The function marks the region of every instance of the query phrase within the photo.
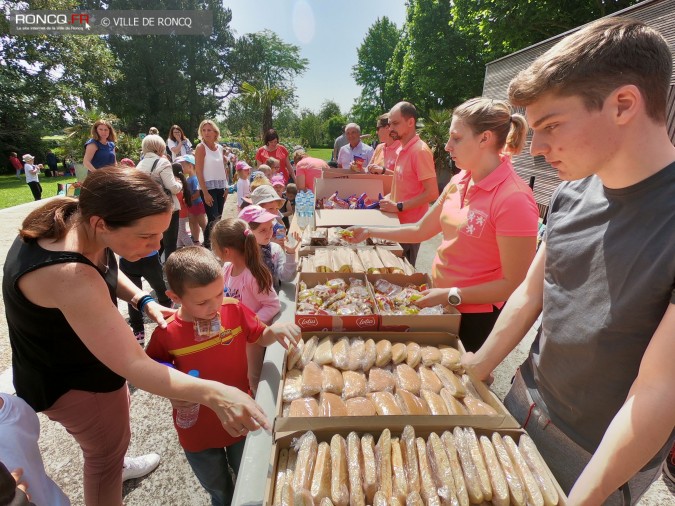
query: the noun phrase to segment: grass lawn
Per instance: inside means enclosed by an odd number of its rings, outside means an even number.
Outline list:
[[[313,149],[308,149],[307,152],[309,156],[321,159],[328,161],[331,159],[332,153],[332,148],[315,148]]]
[[[14,175],[6,175],[4,174],[0,176],[0,209],[6,208],[33,201],[32,194],[23,174],[18,178]],[[48,178],[41,174],[39,179],[43,189],[42,198],[52,197],[57,195],[57,183],[71,183],[76,181],[76,177],[60,177]]]

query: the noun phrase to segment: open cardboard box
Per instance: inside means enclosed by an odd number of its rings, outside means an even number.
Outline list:
[[[380,180],[383,184],[383,190],[382,194],[385,195],[390,194],[393,181],[393,175],[388,175],[364,173],[357,173],[349,169],[337,168],[332,168],[323,171],[323,178],[328,179],[349,179],[358,181],[369,180]]]
[[[330,209],[317,209],[315,213],[315,227],[349,226],[397,226],[401,224],[396,213],[384,213],[379,210],[370,210],[366,209],[354,210]],[[360,195],[365,192],[371,200],[377,200],[380,194],[384,194],[382,181],[375,179],[317,179],[315,183],[316,199],[329,197],[338,191],[340,197],[345,198],[354,194]]]
[[[379,331],[403,332],[410,331],[430,331],[447,332],[458,334],[462,314],[455,308],[448,305],[445,309],[447,314],[437,315],[387,315],[381,314],[378,307],[378,312],[380,324]],[[425,273],[416,273],[411,275],[395,274],[368,274],[367,279],[371,285],[378,279],[384,279],[394,284],[404,287],[411,284],[418,286],[427,285],[430,289],[433,285],[429,275]],[[374,288],[370,286],[374,294]]]
[[[273,432],[279,433],[303,430],[319,430],[331,428],[353,427],[359,430],[380,430],[386,428],[401,430],[405,425],[412,424],[415,428],[448,424],[495,429],[502,428],[509,429],[521,427],[506,409],[499,398],[482,382],[471,379],[473,385],[483,401],[497,411],[498,416],[480,415],[469,415],[465,416],[455,415],[401,415],[358,417],[283,417],[283,389],[287,373],[287,354],[284,359],[277,401],[276,419]],[[421,345],[446,345],[456,348],[464,355],[465,350],[457,336],[446,332],[326,332],[305,332],[302,336],[305,341],[315,335],[320,339],[330,337],[335,340],[343,336],[350,338],[354,337],[371,338],[376,342],[386,339],[393,343],[414,341]]]
[[[289,448],[305,431],[290,433],[278,434],[275,442],[272,447],[268,476],[267,476],[263,506],[273,506],[274,492],[277,471],[277,467],[281,450]],[[355,431],[361,436],[367,433],[371,433],[377,443],[382,431],[387,427],[391,432],[391,438],[400,437],[402,429],[395,429],[389,426],[377,430],[361,427],[357,423],[337,429],[318,429],[313,431],[319,443],[324,442],[330,443],[333,435],[338,434],[346,439],[350,432]],[[421,428],[416,425],[414,416],[408,418],[412,418],[409,424],[414,426],[416,438],[423,437],[426,441],[431,432],[436,432],[439,436],[446,430],[452,431],[456,426],[468,427],[461,423],[445,424],[440,419],[438,424]],[[521,429],[474,429],[478,437],[484,435],[490,438],[495,431],[502,436],[511,436],[517,445],[525,431]],[[547,467],[546,471],[554,486],[559,496],[558,506],[568,506],[568,499],[555,478]],[[540,461],[544,460],[539,453]]]
[[[295,322],[304,332],[319,331],[361,331],[372,331],[377,330],[379,323],[379,319],[378,314],[346,316],[314,315],[299,315],[296,311],[295,318]],[[297,279],[295,297],[297,309],[298,294],[300,287],[300,282],[304,281],[309,289],[330,279],[342,278],[349,283],[350,278],[362,280],[370,291],[364,274],[356,273],[300,273]],[[374,303],[374,299],[371,291],[370,296]]]

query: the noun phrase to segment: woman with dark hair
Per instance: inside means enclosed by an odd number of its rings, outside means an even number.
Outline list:
[[[109,121],[103,119],[99,119],[91,126],[91,137],[85,144],[85,153],[83,159],[83,163],[90,173],[100,168],[110,166],[116,164],[115,143],[117,139],[115,131],[112,125]]]
[[[176,161],[178,157],[184,156],[193,152],[192,145],[189,139],[186,138],[184,133],[180,126],[176,125],[173,125],[170,130],[166,142],[167,147],[172,161]]]
[[[284,177],[285,181],[295,181],[295,174],[293,168],[290,163],[288,150],[284,146],[279,143],[279,137],[275,129],[269,129],[264,138],[265,145],[260,147],[257,151],[255,157],[259,164],[267,164],[267,160],[271,157],[280,161],[280,170]]]
[[[215,411],[232,436],[270,426],[259,406],[246,393],[223,384],[191,377],[151,360],[140,347],[116,306],[117,298],[129,302],[164,328],[166,324],[163,316],[170,313],[118,271],[115,253],[133,262],[157,249],[172,214],[172,201],[150,176],[137,170],[111,167],[91,173],[82,184],[79,200],[65,197],[54,199],[29,214],[9,251],[4,267],[3,295],[13,355],[13,375],[17,394],[35,410],[62,424],[81,446],[84,456],[84,495],[86,504],[122,504],[122,480],[123,460],[130,438],[128,380],[138,387],[161,396],[202,404]]]

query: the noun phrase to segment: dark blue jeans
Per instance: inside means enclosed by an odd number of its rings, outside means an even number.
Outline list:
[[[196,476],[211,497],[212,506],[230,506],[233,497],[236,480],[243,454],[245,439],[228,447],[222,448],[213,448],[198,452],[189,452],[184,450],[187,460]]]
[[[210,231],[214,224],[221,219],[225,201],[226,200],[225,193],[227,189],[222,189],[218,188],[208,190],[209,195],[213,198],[213,204],[209,206],[205,204],[205,208],[208,222],[204,235],[204,247],[210,247]]]

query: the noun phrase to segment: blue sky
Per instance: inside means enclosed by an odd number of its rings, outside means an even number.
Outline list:
[[[317,113],[324,100],[330,99],[338,103],[343,113],[348,112],[361,89],[351,75],[351,67],[357,63],[357,49],[361,44],[369,27],[379,18],[386,16],[400,28],[405,20],[405,0],[224,0],[223,5],[232,11],[232,27],[237,36],[266,29],[274,30],[286,43],[291,43],[300,47],[302,56],[309,60],[308,70],[296,82],[299,108],[309,108]]]

